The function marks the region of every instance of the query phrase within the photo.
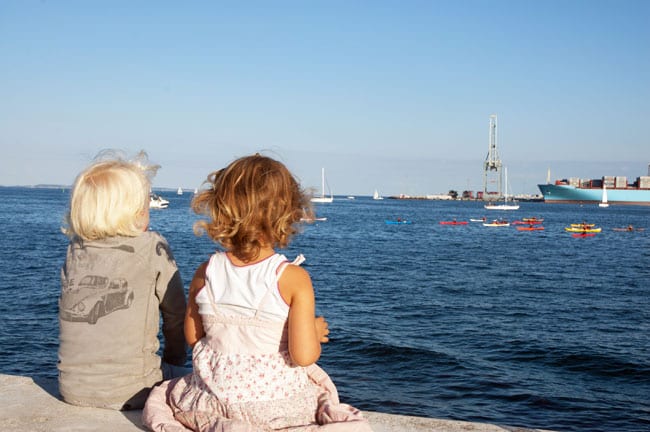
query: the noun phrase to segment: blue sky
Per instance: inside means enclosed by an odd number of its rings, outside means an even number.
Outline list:
[[[379,1],[112,2],[8,0],[0,5],[0,185],[68,184],[100,149],[145,150],[161,167],[154,186],[196,188],[210,172],[240,156],[260,151],[284,161],[306,187],[319,187],[321,166],[326,168],[328,182],[335,194],[371,194],[376,187],[384,195],[404,193],[413,195],[482,188],[482,165],[487,153],[489,115],[498,114],[498,150],[507,170],[512,193],[537,193],[536,184],[545,181],[549,167],[553,178],[647,175],[650,158],[650,1],[531,1]]]

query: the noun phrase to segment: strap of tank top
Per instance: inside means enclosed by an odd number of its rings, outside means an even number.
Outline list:
[[[255,318],[259,318],[260,308],[272,294],[273,290],[277,286],[279,282],[279,278],[283,271],[286,266],[289,262],[286,260],[280,263],[277,267],[275,271],[276,275],[276,281],[275,286],[270,285],[264,295],[258,303],[255,309]]]
[[[279,286],[279,280],[283,273],[286,268],[289,264],[298,265],[302,264],[305,260],[304,256],[301,254],[295,258],[293,262],[290,262],[287,260],[282,261],[276,268],[276,286],[280,287]],[[267,299],[271,295],[276,287],[274,286],[270,286],[267,291],[258,304],[256,308],[255,317],[257,317],[260,311],[260,307]]]
[[[208,278],[206,273],[206,283],[204,287],[206,290],[211,307],[215,316],[218,316],[217,309],[217,307],[214,295],[212,291],[212,282],[208,283]],[[210,264],[212,264],[212,260],[217,258],[217,254],[213,255],[210,261]],[[223,259],[221,255],[218,259]],[[211,266],[209,265],[208,265],[209,268]]]

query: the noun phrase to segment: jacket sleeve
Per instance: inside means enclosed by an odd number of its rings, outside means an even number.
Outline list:
[[[160,308],[163,322],[162,327],[164,342],[163,361],[173,365],[182,366],[185,364],[187,353],[187,347],[184,334],[184,321],[186,306],[186,299],[184,294],[183,285],[179,271],[176,270],[166,287],[165,293],[160,304]]]
[[[162,331],[164,340],[163,361],[173,365],[181,366],[185,364],[187,356],[187,348],[184,335],[184,321],[186,306],[186,299],[182,280],[170,249],[165,240],[161,238],[162,244],[158,244],[157,251],[161,259],[161,264],[156,287],[156,294],[159,300],[159,307],[162,317]]]

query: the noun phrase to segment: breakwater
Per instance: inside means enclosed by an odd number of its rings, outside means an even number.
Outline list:
[[[35,381],[28,377],[0,375],[0,430],[16,432],[65,432],[76,431],[113,432],[129,432],[146,430],[141,425],[141,410],[123,412],[93,408],[76,407],[60,401],[56,388],[56,379],[39,379]],[[528,432],[545,432],[545,431],[440,419],[435,419],[370,412],[364,412],[364,416],[369,420],[374,432]]]

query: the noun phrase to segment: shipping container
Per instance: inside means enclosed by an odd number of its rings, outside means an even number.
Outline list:
[[[615,186],[615,177],[613,176],[603,176],[602,179],[602,184],[608,188],[614,188]]]
[[[580,185],[580,178],[574,177],[570,177],[568,181],[568,184],[575,187],[579,187]]]
[[[627,186],[627,177],[625,176],[617,176],[615,179],[615,187],[618,188],[626,188]]]
[[[650,176],[641,176],[637,181],[640,189],[650,189]]]
[[[591,187],[592,188],[602,188],[602,183],[603,185],[602,179],[593,179],[590,181]]]

